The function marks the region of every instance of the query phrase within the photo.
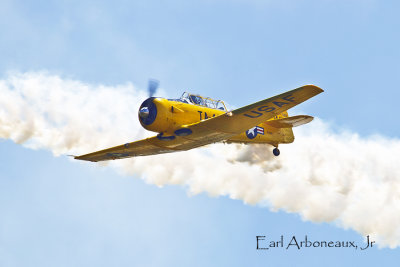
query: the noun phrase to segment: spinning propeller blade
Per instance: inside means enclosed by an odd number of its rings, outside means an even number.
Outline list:
[[[155,94],[157,89],[159,85],[159,81],[154,79],[150,79],[149,81],[148,88],[149,97],[151,97]]]

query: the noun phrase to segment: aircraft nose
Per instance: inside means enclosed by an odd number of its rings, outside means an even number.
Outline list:
[[[156,98],[152,97],[147,99],[141,104],[138,113],[139,120],[144,127],[152,124],[155,120],[157,116],[157,107],[155,103],[153,102],[157,102]]]
[[[146,119],[149,115],[150,111],[149,113],[149,108],[147,107],[142,107],[139,111],[139,116],[144,119]]]

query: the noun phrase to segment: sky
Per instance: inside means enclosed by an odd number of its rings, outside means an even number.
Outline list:
[[[116,145],[146,134],[137,121],[137,108],[145,98],[144,93],[149,77],[160,80],[161,93],[169,97],[179,97],[185,90],[225,101],[234,107],[240,107],[306,84],[314,84],[323,88],[325,92],[291,110],[289,114],[308,114],[319,118],[303,132],[295,128],[296,142],[281,149],[283,164],[292,165],[291,173],[279,178],[286,187],[301,185],[295,177],[301,168],[289,155],[302,155],[299,150],[308,148],[315,153],[335,148],[306,136],[323,137],[323,124],[339,140],[343,153],[332,154],[329,160],[336,169],[345,169],[344,162],[353,163],[353,155],[374,163],[361,171],[354,165],[355,174],[350,181],[369,176],[378,186],[382,180],[389,179],[397,186],[399,177],[393,167],[398,159],[394,149],[398,144],[400,126],[393,117],[400,112],[398,97],[400,45],[398,12],[400,4],[395,1],[353,0],[292,1],[228,0],[186,1],[5,1],[0,2],[0,84],[13,84],[14,88],[24,87],[24,81],[39,81],[34,88],[35,93],[45,92],[66,91],[69,102],[57,102],[54,111],[74,114],[61,120],[82,119],[74,130],[90,138],[90,146]],[[151,167],[162,168],[165,157],[141,160],[131,169],[124,165],[103,166],[75,161],[65,155],[66,150],[33,134],[27,140],[11,134],[0,139],[0,262],[0,266],[248,266],[326,265],[330,266],[379,265],[392,266],[400,259],[398,240],[365,250],[312,248],[256,250],[256,235],[264,235],[272,239],[308,236],[315,240],[350,240],[365,245],[363,225],[340,216],[335,219],[322,219],[306,212],[309,206],[298,207],[291,203],[280,204],[273,191],[265,198],[252,202],[251,197],[230,191],[213,191],[219,181],[226,181],[225,172],[226,165],[212,149],[169,157],[172,165],[196,164],[194,170],[208,168],[219,171],[202,177],[201,173],[183,172],[178,180],[158,180]],[[326,184],[346,183],[347,176],[330,168],[330,176],[320,174]],[[247,185],[246,170],[255,174],[260,170],[247,162],[233,179]],[[396,190],[386,213],[396,213],[399,200]],[[374,213],[349,209],[364,220],[370,220]],[[41,101],[32,103],[28,101],[23,106],[33,114],[40,112],[30,106],[40,107]],[[211,168],[206,158],[197,153],[211,153],[218,165]],[[321,209],[334,210],[339,206],[339,202],[327,201]],[[302,198],[289,190],[283,192],[285,198],[298,200]],[[0,106],[21,107],[4,97]],[[372,200],[381,192],[364,186]],[[91,124],[104,129],[97,133],[89,132]],[[382,235],[398,237],[400,230],[394,226],[395,232]],[[43,123],[51,133],[59,128]],[[97,98],[103,91],[116,93]],[[351,132],[356,141],[344,134]],[[210,183],[200,187],[202,179]],[[86,147],[70,149],[81,152]],[[13,118],[9,112],[6,117],[12,122]],[[90,94],[82,88],[91,87]],[[19,129],[9,128],[12,134]]]

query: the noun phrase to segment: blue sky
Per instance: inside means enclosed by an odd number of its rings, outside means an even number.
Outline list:
[[[295,109],[294,113],[302,111],[365,136],[376,134],[398,139],[400,126],[395,123],[400,110],[397,100],[400,96],[397,86],[399,82],[399,4],[395,1],[354,0],[346,1],[257,1],[208,1],[3,1],[0,5],[1,53],[0,74],[3,78],[11,71],[45,71],[91,84],[115,85],[130,82],[144,90],[150,77],[157,78],[168,95],[174,98],[186,90],[225,100],[236,108],[310,82],[325,89],[325,93]],[[329,266],[345,265],[393,265],[399,258],[399,249],[372,249],[367,252],[334,249],[290,251],[280,250],[261,252],[255,250],[255,236],[259,234],[275,237],[307,234],[317,239],[363,241],[362,237],[351,229],[343,230],[334,224],[304,222],[299,215],[246,204],[226,197],[209,197],[206,193],[190,197],[182,186],[167,186],[159,188],[133,176],[123,176],[111,169],[76,163],[65,157],[53,157],[49,151],[28,149],[4,139],[0,141],[1,156],[0,189],[0,266],[219,266],[318,265],[322,262]]]

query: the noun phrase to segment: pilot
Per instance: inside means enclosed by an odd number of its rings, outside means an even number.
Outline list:
[[[189,95],[191,96],[189,97],[191,102],[198,105],[202,105],[202,101],[201,97],[193,95]]]

